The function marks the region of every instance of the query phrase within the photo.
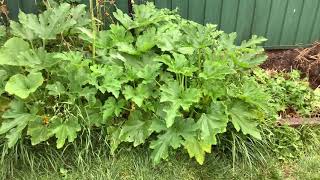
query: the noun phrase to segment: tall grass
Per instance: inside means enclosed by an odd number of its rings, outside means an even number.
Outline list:
[[[38,153],[34,151],[29,152],[27,161],[13,162],[8,156],[6,163],[7,168],[3,169],[0,178],[3,179],[62,179],[63,177],[67,179],[185,179],[218,179],[238,177],[242,179],[247,179],[253,177],[261,176],[259,171],[252,171],[247,168],[244,168],[236,163],[236,168],[233,170],[231,161],[228,157],[216,154],[212,154],[207,157],[207,160],[203,166],[199,165],[194,161],[190,161],[189,157],[185,154],[180,152],[166,162],[165,161],[155,167],[151,161],[149,155],[150,153],[142,147],[138,149],[133,149],[126,147],[122,147],[120,151],[114,156],[110,156],[106,153],[91,154],[90,158],[81,156],[85,155],[78,151],[67,151],[63,152],[51,149],[37,149]],[[9,162],[13,163],[7,166]],[[86,162],[82,162],[85,158]]]
[[[199,165],[183,151],[178,152],[167,161],[163,161],[158,165],[154,166],[150,158],[150,152],[147,144],[136,148],[134,148],[127,144],[122,145],[115,155],[110,155],[109,150],[109,146],[106,139],[106,132],[93,130],[84,130],[79,138],[74,143],[67,145],[64,149],[58,150],[54,148],[54,140],[35,146],[31,146],[29,140],[21,141],[12,149],[8,150],[3,142],[0,142],[0,147],[2,151],[0,170],[0,179],[60,179],[64,178],[69,179],[227,179],[282,179],[286,177],[299,177],[305,175],[309,177],[315,177],[316,173],[308,173],[311,167],[320,167],[320,162],[312,162],[320,157],[316,154],[319,146],[320,129],[316,127],[302,127],[295,130],[299,133],[304,144],[303,152],[307,152],[315,155],[311,159],[304,156],[298,157],[294,160],[282,161],[278,160],[279,155],[270,150],[273,146],[267,143],[273,142],[264,133],[264,141],[258,141],[231,131],[227,134],[219,137],[219,145],[214,148],[212,153],[207,155],[204,165]]]
[[[3,141],[0,144],[1,156],[0,167],[0,179],[8,179],[12,178],[29,179],[40,177],[44,179],[57,179],[67,176],[71,179],[171,179],[207,179],[232,178],[240,176],[244,179],[254,179],[258,176],[265,177],[279,177],[286,176],[279,170],[282,166],[276,164],[283,162],[291,162],[295,164],[295,161],[307,153],[313,154],[319,150],[320,144],[320,127],[313,127],[303,126],[299,128],[281,127],[266,123],[261,125],[263,140],[257,140],[241,134],[231,129],[226,133],[218,137],[218,145],[213,148],[213,152],[207,155],[205,163],[203,166],[197,164],[194,159],[190,159],[185,151],[180,151],[171,157],[167,162],[163,161],[160,165],[154,166],[150,158],[150,152],[147,144],[134,149],[130,144],[123,144],[114,156],[110,154],[110,148],[106,136],[107,134],[106,129],[99,130],[95,129],[84,129],[77,140],[73,143],[66,146],[60,150],[56,149],[54,139],[36,146],[31,146],[29,139],[21,140],[13,149],[8,149]],[[284,155],[289,154],[296,157],[292,159]],[[82,117],[85,122],[87,117]],[[4,140],[4,138],[0,138],[0,142]],[[311,163],[306,163],[305,167]]]

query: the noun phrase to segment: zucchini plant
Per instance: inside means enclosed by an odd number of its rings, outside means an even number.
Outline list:
[[[20,138],[29,139],[33,145],[56,138],[56,147],[61,149],[67,142],[73,142],[81,130],[91,128],[107,129],[111,149],[113,153],[122,142],[128,142],[136,146],[147,143],[152,150],[152,157],[155,164],[169,157],[169,151],[183,148],[202,165],[206,153],[210,153],[212,146],[217,144],[216,135],[234,130],[261,140],[258,124],[268,116],[270,97],[251,75],[252,69],[265,60],[264,50],[257,45],[267,39],[255,36],[238,46],[234,44],[236,33],[228,34],[216,29],[215,25],[208,24],[204,26],[181,18],[176,12],[165,9],[158,10],[151,2],[144,5],[134,5],[134,19],[118,9],[114,14],[117,24],[111,24],[108,30],[95,32],[88,26],[89,22],[83,5],[73,6],[63,4],[56,8],[48,10],[38,16],[29,14],[20,13],[18,22],[11,22],[11,31],[14,36],[5,43],[0,50],[0,70],[1,76],[0,93],[11,98],[10,108],[3,114],[0,132],[7,140],[8,147],[13,147]]]

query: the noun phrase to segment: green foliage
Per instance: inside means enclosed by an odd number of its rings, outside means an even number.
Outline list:
[[[20,147],[17,148],[19,154],[15,153],[11,153],[6,157],[3,166],[0,166],[1,170],[0,178],[5,179],[9,178],[16,179],[126,179],[130,180],[141,179],[176,179],[180,180],[207,179],[237,179],[241,180],[252,179],[284,179],[288,178],[295,179],[318,179],[320,163],[319,155],[307,154],[296,162],[280,163],[272,157],[268,157],[266,160],[269,164],[253,164],[253,168],[250,168],[242,162],[237,163],[233,167],[231,158],[222,154],[218,156],[214,155],[208,156],[204,165],[199,165],[190,161],[187,155],[183,153],[178,153],[174,156],[169,158],[169,162],[163,162],[157,166],[153,166],[146,146],[135,148],[122,148],[115,156],[111,156],[104,150],[108,148],[107,144],[100,147],[101,143],[94,142],[100,148],[93,153],[86,154],[81,150],[85,149],[85,145],[76,144],[76,148],[69,146],[65,151],[58,151],[53,148],[31,148],[27,143],[23,144],[23,150],[29,151],[27,155],[24,151],[19,151]],[[92,139],[98,139],[95,135]]]
[[[6,111],[2,116],[4,120],[0,128],[0,134],[6,134],[7,141],[8,145],[9,148],[14,146],[18,140],[21,136],[23,130],[25,129],[29,122],[37,120],[39,118],[37,115],[29,113],[26,109],[22,101],[12,101],[10,105],[10,110]]]
[[[6,34],[6,27],[1,25],[0,28],[0,38],[4,37]]]
[[[212,144],[216,144],[217,141],[216,136],[218,133],[222,133],[226,132],[227,127],[228,117],[226,113],[226,107],[223,103],[219,102],[212,102],[210,106],[208,108],[207,113],[203,113],[197,123],[198,128],[200,128],[201,134],[201,139]]]
[[[2,44],[7,38],[7,30],[5,26],[1,25],[0,26],[0,43]]]
[[[167,10],[157,10],[153,4],[149,3],[145,5],[134,6],[134,20],[119,10],[113,15],[120,23],[111,25],[109,30],[97,32],[97,38],[91,34],[92,30],[86,28],[87,20],[83,5],[72,7],[67,4],[61,4],[58,8],[49,9],[38,16],[20,13],[18,22],[12,22],[11,29],[15,36],[6,42],[0,50],[0,68],[14,70],[15,73],[0,72],[7,75],[2,78],[0,87],[5,86],[5,91],[17,99],[23,110],[16,110],[14,105],[3,115],[4,121],[1,125],[1,134],[5,134],[9,146],[12,147],[20,137],[30,138],[33,146],[56,136],[56,148],[62,148],[67,142],[73,142],[81,130],[94,128],[107,129],[111,150],[115,151],[122,142],[129,142],[136,146],[150,142],[153,162],[158,163],[163,159],[167,159],[172,149],[185,148],[190,157],[194,157],[200,164],[204,163],[206,153],[210,153],[212,146],[217,144],[217,135],[234,130],[257,139],[261,139],[260,131],[257,125],[270,115],[269,107],[270,97],[251,75],[252,69],[265,60],[262,48],[256,45],[266,40],[255,36],[240,46],[234,45],[236,34],[226,34],[217,30],[215,25],[204,26],[183,19],[174,12]],[[96,45],[94,50],[90,51],[92,44]],[[78,34],[82,39],[71,37]],[[67,44],[64,50],[61,44]],[[69,38],[63,38],[67,33]]]
[[[43,78],[41,74],[42,73],[36,72],[38,73],[31,73],[26,76],[19,74],[13,76],[8,80],[6,84],[5,89],[8,93],[13,94],[23,99],[27,98],[29,95],[37,90],[37,88],[41,86],[43,82]]]
[[[320,165],[319,160],[320,162],[320,157],[319,153],[315,152],[316,153],[306,155],[297,162],[296,167],[297,170],[294,172],[294,176],[296,176],[300,178],[301,179],[318,179],[320,175],[320,173],[318,170],[320,169]]]
[[[5,80],[6,80],[8,75],[6,71],[4,70],[0,70],[0,95],[2,95],[5,91]]]
[[[47,40],[56,39],[56,36],[66,32],[77,27],[81,27],[89,23],[88,19],[84,17],[86,16],[85,9],[85,5],[79,5],[73,8],[68,4],[64,3],[56,8],[49,9],[44,12],[38,16],[31,14],[26,14],[22,12],[19,13],[19,23],[12,21],[10,23],[11,30],[14,35],[30,41],[37,39]]]
[[[57,148],[62,148],[65,143],[65,142],[68,138],[68,142],[73,142],[74,140],[77,136],[77,132],[81,130],[81,128],[76,117],[70,117],[70,118],[66,120],[60,119],[55,119],[50,128],[50,134],[54,134],[57,139]],[[36,134],[33,136],[37,136],[40,134]]]
[[[277,158],[281,160],[286,161],[299,158],[309,151],[310,148],[317,148],[319,143],[315,131],[306,126],[297,127],[283,126],[275,126],[275,120],[279,115],[285,118],[291,117],[291,116],[304,118],[305,117],[309,117],[319,112],[319,104],[320,96],[318,88],[314,90],[310,88],[309,84],[305,79],[301,79],[300,73],[295,70],[289,73],[267,71],[260,69],[256,69],[254,72],[255,77],[259,83],[266,91],[272,97],[270,102],[268,105],[272,111],[279,113],[277,117],[270,116],[267,122],[261,124],[263,130],[264,138],[275,156]]]
[[[266,90],[267,90],[268,94],[272,95],[272,103],[275,107],[278,112],[284,112],[287,110],[292,110],[302,116],[306,116],[311,115],[315,112],[315,113],[319,110],[320,106],[319,101],[320,103],[320,98],[319,89],[314,90],[310,88],[309,83],[305,80],[300,78],[300,73],[295,70],[289,73],[278,73],[268,72],[258,69],[254,71],[257,80],[263,85],[264,85]]]
[[[2,65],[21,66],[29,66],[29,62],[26,62],[24,58],[21,58],[18,56],[21,52],[21,54],[27,52],[30,48],[28,43],[21,39],[16,37],[13,37],[6,42],[1,49],[0,54],[0,64]],[[31,64],[33,63],[35,62],[31,62]]]
[[[281,126],[275,126],[274,121],[270,121],[266,124],[262,124],[263,134],[264,139],[268,145],[272,153],[270,154],[275,158],[276,158],[282,162],[289,162],[293,160],[296,160],[304,156],[314,152],[318,153],[318,151],[320,144],[319,138],[320,134],[319,127],[317,126],[312,126],[304,125],[297,127],[293,127],[285,125]]]

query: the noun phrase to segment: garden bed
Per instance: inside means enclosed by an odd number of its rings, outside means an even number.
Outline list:
[[[268,59],[266,62],[261,65],[262,68],[267,70],[279,72],[290,72],[293,70],[297,70],[301,71],[302,78],[307,78],[311,86],[314,90],[320,86],[320,43],[315,43],[312,47],[306,48],[302,48],[283,50],[271,50],[267,51]],[[319,115],[320,113],[316,113],[308,117],[301,117],[294,111],[289,109],[280,115],[284,118],[278,121],[279,125],[284,125],[286,124],[290,126],[311,125],[320,125],[320,120]]]

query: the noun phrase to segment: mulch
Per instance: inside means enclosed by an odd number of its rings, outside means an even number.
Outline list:
[[[302,48],[283,50],[270,50],[266,51],[268,57],[267,61],[262,64],[261,67],[267,70],[285,72],[289,72],[293,70],[299,70],[302,74],[302,78],[307,77],[310,83],[310,87],[314,89],[320,86],[320,43],[315,43],[312,47],[306,48]],[[294,112],[288,112],[287,116],[281,116],[285,118],[278,121],[278,125],[282,125],[286,124],[294,127],[302,125],[320,125],[320,118],[316,116],[312,117],[304,118],[305,117],[300,117]]]
[[[266,62],[261,65],[262,68],[269,70],[278,71],[289,72],[293,70],[297,70],[301,71],[303,78],[308,77],[310,85],[314,89],[320,86],[320,43],[315,43],[312,47],[308,48],[301,48],[285,50],[271,50],[267,51],[268,58]]]

